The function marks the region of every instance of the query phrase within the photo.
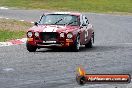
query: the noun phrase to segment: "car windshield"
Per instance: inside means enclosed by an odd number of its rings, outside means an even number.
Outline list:
[[[66,14],[47,14],[49,15],[42,16],[39,22],[39,24],[52,25],[79,25],[79,23],[78,16]]]

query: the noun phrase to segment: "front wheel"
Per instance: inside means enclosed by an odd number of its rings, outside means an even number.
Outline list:
[[[79,34],[76,38],[73,48],[73,51],[78,52],[80,49],[80,37]]]
[[[36,51],[37,47],[29,44],[30,43],[26,43],[27,50],[30,52],[35,52]]]

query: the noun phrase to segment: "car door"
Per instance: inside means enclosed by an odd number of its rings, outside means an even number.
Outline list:
[[[89,22],[87,18],[88,17],[85,17],[85,21],[87,26],[85,30],[85,44],[89,42],[93,35],[93,27]],[[92,40],[93,40],[93,39],[92,38]]]
[[[80,32],[81,30],[80,35],[81,44],[84,44],[85,42],[85,33],[86,25],[84,21],[84,15],[81,15],[80,18]]]
[[[83,45],[84,43],[85,45],[88,40],[89,33],[89,29],[88,25],[89,23],[87,18],[85,18],[87,17],[83,15],[82,18],[82,30],[83,28],[82,37],[83,37],[82,41]]]

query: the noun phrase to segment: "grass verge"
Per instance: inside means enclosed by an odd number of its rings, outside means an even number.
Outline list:
[[[4,30],[0,30],[0,42],[7,41],[11,39],[13,39],[22,38],[25,34],[25,32],[23,31],[14,31]]]
[[[0,19],[0,42],[8,41],[8,40],[21,38],[26,37],[26,32],[29,27],[31,27],[32,24],[27,22],[22,22],[14,20],[4,19]]]
[[[64,11],[68,10],[72,11],[89,12],[109,12],[107,13],[114,12],[125,12],[132,13],[132,0],[0,0],[0,6],[5,6],[14,7],[14,6],[19,8],[34,9],[40,9],[57,10],[62,10],[60,11],[64,10]]]

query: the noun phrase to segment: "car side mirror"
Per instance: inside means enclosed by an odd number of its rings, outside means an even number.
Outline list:
[[[38,26],[38,22],[34,22],[34,25],[37,26]]]
[[[83,23],[82,26],[87,26],[87,25]]]
[[[80,28],[83,28],[84,26],[88,26],[87,25],[83,23],[83,24],[80,25]]]
[[[82,24],[80,27],[81,28],[83,28]]]

